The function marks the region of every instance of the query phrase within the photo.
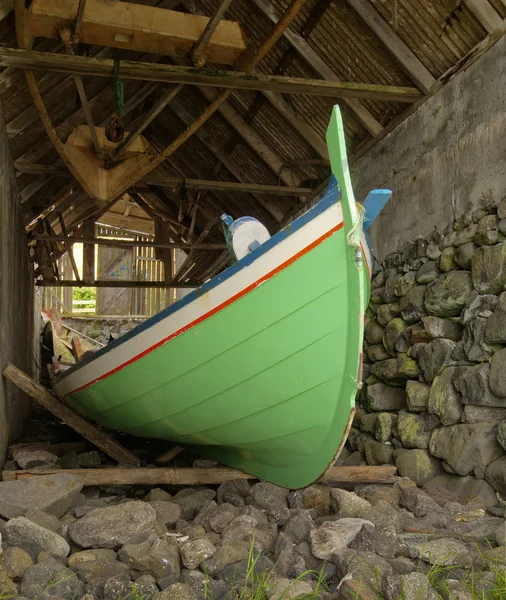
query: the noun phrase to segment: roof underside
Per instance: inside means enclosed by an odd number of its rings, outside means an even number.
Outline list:
[[[261,92],[235,91],[224,106],[153,174],[158,176],[316,188],[330,174],[321,149],[332,106],[340,103],[343,112],[349,156],[362,152],[374,138],[349,104],[337,98],[277,93],[273,102]],[[309,0],[290,28],[306,41],[305,51],[295,48],[287,35],[281,38],[255,70],[267,74],[277,74],[282,63],[285,76],[314,79],[331,78],[349,82],[417,87],[417,81],[388,44],[362,19],[353,0]],[[247,214],[259,218],[273,234],[284,222],[287,216],[305,204],[295,196],[222,191],[199,192],[145,184],[134,189],[99,217],[99,222],[139,232],[154,233],[153,218],[161,218],[171,223],[175,236],[187,240],[197,197],[199,201],[192,241],[197,241],[210,221],[226,211],[235,218]],[[474,7],[482,1],[444,0],[361,0],[386,26],[394,40],[405,44],[427,78],[439,79],[491,32]],[[44,129],[31,98],[22,70],[7,67],[0,74],[0,96],[14,160],[17,164],[62,165]],[[17,180],[27,225],[54,205],[63,213],[69,234],[74,232],[84,217],[100,213],[94,200],[88,198],[73,179],[50,174],[20,173]],[[209,103],[211,90],[187,84],[143,134],[155,148],[162,150],[192,122]],[[51,119],[64,142],[77,124],[86,123],[72,76],[61,73],[37,71],[37,79]],[[240,23],[250,48],[259,46],[272,29],[273,23],[260,7],[271,3],[280,15],[289,5],[289,0],[233,0],[225,18]],[[125,130],[133,129],[166,89],[164,84],[125,80]],[[84,85],[95,125],[104,125],[112,112],[111,81],[103,77],[84,77]],[[192,269],[185,274],[185,280],[201,281],[225,267],[228,259],[222,252],[201,250],[194,254]],[[383,128],[397,119],[410,105],[397,102],[360,100],[362,106]],[[219,0],[136,0],[141,3],[211,16]],[[88,56],[171,63],[172,59],[108,48],[90,46]],[[0,46],[17,47],[12,11],[0,23]],[[37,38],[33,49],[64,53],[61,42]],[[505,0],[483,0],[501,21],[506,17]],[[217,222],[206,237],[206,242],[223,242],[221,228]],[[57,219],[51,216],[54,229],[59,232]],[[285,108],[284,117],[278,108],[281,102]]]

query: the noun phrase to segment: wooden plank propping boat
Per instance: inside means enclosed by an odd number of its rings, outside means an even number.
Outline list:
[[[344,445],[353,415],[359,384],[365,308],[369,298],[372,257],[363,228],[364,207],[356,205],[347,164],[342,120],[338,107],[334,107],[327,134],[333,177],[325,196],[310,210],[265,242],[249,244],[243,258],[195,291],[64,373],[54,388],[75,410],[107,427],[138,436],[164,439],[198,448],[199,452],[224,464],[288,488],[301,488],[320,478],[333,463]],[[376,213],[390,195],[388,191],[369,201],[364,211]],[[238,231],[234,249],[245,244]],[[245,218],[258,231],[262,226],[256,220]]]

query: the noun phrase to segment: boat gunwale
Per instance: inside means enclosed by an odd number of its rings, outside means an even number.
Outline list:
[[[259,258],[271,250],[313,219],[341,200],[340,187],[329,185],[323,197],[311,208],[274,235],[260,246],[216,276],[188,294],[184,298],[162,310],[120,337],[74,365],[58,376],[53,385],[57,385],[65,379],[96,360],[134,338],[140,333],[156,325],[161,321],[186,306],[190,304],[206,293],[218,286],[245,268],[249,266]],[[73,395],[74,391],[64,395]]]

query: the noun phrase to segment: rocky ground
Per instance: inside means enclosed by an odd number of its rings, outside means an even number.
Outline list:
[[[2,554],[0,558],[0,580],[4,598],[17,594],[36,600],[107,600],[151,598],[178,600],[287,600],[291,599],[418,600],[490,598],[506,598],[506,530],[503,506],[490,506],[490,499],[477,493],[468,504],[442,488],[425,491],[404,478],[393,486],[359,485],[354,492],[318,485],[292,492],[267,483],[232,482],[215,487],[149,489],[137,487],[84,488],[75,477],[61,474],[0,483]],[[49,465],[95,467],[103,462],[96,451],[58,457],[46,451],[19,451],[7,467],[32,469]]]

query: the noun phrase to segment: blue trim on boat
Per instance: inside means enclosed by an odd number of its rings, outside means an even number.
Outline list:
[[[334,181],[330,181],[324,196],[309,210],[250,253],[221,273],[188,294],[176,303],[165,308],[116,340],[107,345],[67,370],[58,377],[58,382],[93,361],[103,356],[110,351],[133,338],[139,333],[148,329],[170,315],[176,312],[225,281],[243,269],[249,266],[256,260],[327,209],[340,200],[340,193],[336,193],[337,183],[333,177]]]

